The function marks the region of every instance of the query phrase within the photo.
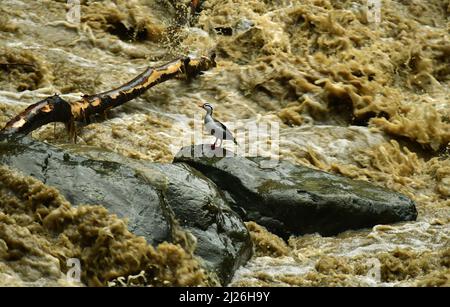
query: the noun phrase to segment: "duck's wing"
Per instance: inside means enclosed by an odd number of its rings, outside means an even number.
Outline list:
[[[229,129],[222,123],[218,120],[215,119],[215,122],[222,128],[225,133],[225,139],[227,140],[233,140],[236,145],[237,143],[234,137]]]

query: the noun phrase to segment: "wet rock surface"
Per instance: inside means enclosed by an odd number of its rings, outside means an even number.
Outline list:
[[[204,259],[206,267],[215,271],[225,284],[232,278],[234,271],[251,257],[252,251],[252,242],[246,227],[238,214],[231,210],[224,196],[214,183],[189,166],[184,164],[175,165],[154,163],[149,165],[149,169],[160,171],[167,179],[167,186],[164,193],[165,202],[169,205],[182,228],[188,231],[197,238],[196,254]]]
[[[232,154],[216,148],[214,152],[206,144],[183,148],[174,159],[175,163],[184,162],[195,168],[216,183],[219,188],[226,194],[233,208],[246,220],[252,220],[266,227],[271,231],[285,238],[294,235],[317,232],[323,235],[333,235],[346,230],[370,227],[376,225],[415,220],[417,216],[415,203],[404,195],[379,187],[363,181],[357,181],[302,166],[296,165],[286,161],[277,161],[258,158],[232,157]],[[217,152],[220,157],[214,157]]]
[[[216,273],[223,285],[229,282],[235,270],[251,257],[252,245],[247,229],[239,216],[231,210],[223,196],[213,183],[201,174],[187,165],[180,164],[174,165],[153,163],[138,161],[130,166],[110,161],[98,161],[71,154],[44,143],[25,138],[14,142],[0,142],[0,162],[40,180],[46,184],[57,188],[73,205],[88,204],[102,205],[120,217],[128,219],[128,228],[136,235],[144,236],[150,244],[156,245],[165,241],[179,243],[186,248],[195,249],[194,254],[203,259],[203,265],[208,271]]]

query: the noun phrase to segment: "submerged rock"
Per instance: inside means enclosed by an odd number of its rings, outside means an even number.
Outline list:
[[[26,138],[13,142],[0,142],[0,163],[7,165],[58,189],[73,205],[88,204],[102,205],[120,217],[128,219],[128,229],[138,236],[144,236],[149,243],[155,246],[165,241],[179,243],[186,249],[193,249],[195,255],[200,257],[204,267],[215,274],[223,284],[228,283],[236,269],[251,257],[252,246],[249,234],[241,218],[230,209],[222,194],[212,182],[197,171],[186,165],[157,164],[140,161],[126,165],[115,162],[98,161],[71,154],[47,144]]]
[[[214,152],[206,144],[183,148],[177,155],[174,161],[186,163],[198,170],[213,181],[227,196],[233,208],[246,220],[252,220],[266,227],[271,231],[285,238],[289,236],[317,232],[323,235],[333,235],[346,230],[363,228],[381,224],[415,220],[418,215],[413,201],[401,194],[362,181],[358,181],[283,161],[277,161],[258,158],[232,157],[232,153],[216,148]],[[214,153],[219,153],[221,157],[214,156]]]

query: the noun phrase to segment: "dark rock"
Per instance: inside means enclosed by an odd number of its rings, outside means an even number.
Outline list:
[[[213,152],[207,144],[183,148],[177,155],[174,161],[187,163],[201,172],[213,181],[228,197],[233,209],[241,214],[244,219],[254,221],[266,227],[271,231],[285,238],[289,236],[317,232],[323,235],[333,235],[346,230],[363,228],[381,224],[415,220],[418,215],[413,201],[401,194],[361,181],[357,181],[283,161],[277,161],[260,158],[233,157],[233,153],[225,152],[221,149],[217,149]],[[220,157],[214,157],[214,153],[218,153]]]
[[[236,268],[246,262],[251,255],[252,246],[249,234],[241,218],[230,209],[222,194],[211,181],[187,165],[158,164],[133,160],[127,165],[115,162],[98,161],[72,154],[44,143],[25,138],[14,142],[0,142],[0,163],[7,165],[58,189],[73,205],[88,204],[101,205],[119,216],[129,218],[128,228],[137,235],[144,236],[150,244],[156,245],[164,241],[180,243],[180,231],[185,234],[184,238],[193,238],[185,232],[195,235],[196,242],[194,254],[201,258],[206,269],[217,274],[223,284],[229,283]]]
[[[175,216],[183,229],[188,231],[197,238],[197,247],[194,253],[205,260],[207,268],[214,271],[227,283],[231,280],[234,271],[251,257],[252,249],[252,243],[246,227],[239,215],[231,210],[225,197],[212,181],[205,177],[199,172],[185,164],[176,165],[155,163],[147,166],[152,169],[158,170],[166,176],[168,185],[164,193],[164,198],[172,209]]]

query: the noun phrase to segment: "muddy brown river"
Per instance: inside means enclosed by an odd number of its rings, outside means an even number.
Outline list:
[[[103,158],[112,152],[128,158],[170,163],[180,147],[194,143],[213,142],[215,138],[202,132],[203,111],[197,104],[209,102],[215,106],[215,116],[233,130],[241,146],[237,151],[242,155],[256,154],[281,159],[376,184],[405,194],[416,202],[419,215],[416,221],[346,232],[329,237],[312,234],[290,238],[287,243],[254,222],[246,222],[256,248],[253,258],[237,271],[231,286],[450,286],[450,2],[446,0],[381,0],[379,20],[365,0],[219,0],[204,0],[194,15],[188,1],[150,0],[112,1],[0,0],[0,126],[31,104],[56,93],[68,101],[74,101],[84,94],[92,94],[111,89],[130,80],[148,66],[156,66],[182,56],[203,56],[215,51],[217,66],[192,81],[170,80],[152,88],[138,98],[108,112],[88,125],[78,128],[76,145],[71,141],[63,124],[49,124],[33,132],[32,137],[81,155],[96,152]],[[128,285],[212,285],[193,257],[178,246],[166,242],[155,248],[127,231],[125,222],[98,206],[72,206],[54,188],[0,165],[0,285],[39,286]],[[102,280],[69,281],[66,277],[66,268],[61,259],[78,257],[85,245],[84,238],[99,237],[84,260],[94,273],[103,266],[92,255],[105,253],[105,248],[114,250],[106,254],[105,261],[121,259],[124,267],[151,263],[169,268],[159,272],[157,283],[122,271],[103,273]],[[30,199],[54,209],[54,222],[43,223],[41,217],[51,209],[31,210],[28,206]],[[256,139],[247,130],[252,124],[274,128]],[[57,221],[72,220],[55,236]],[[224,141],[224,148],[233,149],[234,144]],[[105,239],[113,229],[116,234],[112,240]],[[77,236],[82,230],[87,236]]]

